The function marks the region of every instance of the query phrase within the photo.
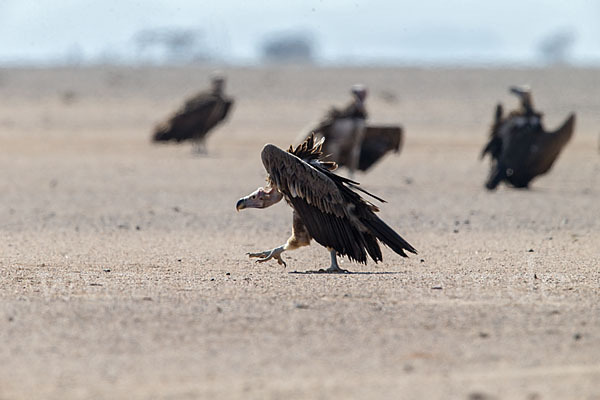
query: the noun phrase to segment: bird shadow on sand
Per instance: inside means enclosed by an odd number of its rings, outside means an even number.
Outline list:
[[[288,274],[307,275],[333,275],[337,276],[356,275],[390,275],[401,274],[404,272],[386,271],[347,271],[342,273],[319,271],[321,270],[310,270],[308,271],[289,271]]]

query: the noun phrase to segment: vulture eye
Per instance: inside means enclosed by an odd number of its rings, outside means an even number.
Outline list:
[[[255,199],[256,197],[256,195],[252,195],[251,198],[251,199]]]

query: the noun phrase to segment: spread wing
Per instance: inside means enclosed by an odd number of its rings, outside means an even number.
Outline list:
[[[222,98],[209,93],[202,93],[197,96],[187,101],[184,106],[165,122],[161,124],[155,129],[154,136],[154,141],[165,141],[172,140],[181,141],[196,138],[201,138],[225,118],[229,111],[233,102],[232,100]]]
[[[321,120],[308,134],[303,140],[306,140],[314,133],[322,137],[328,138],[331,129],[333,125],[337,119],[341,118],[341,111],[333,106],[329,111]]]
[[[389,151],[399,152],[403,144],[403,131],[401,126],[366,126],[365,133],[361,148],[358,170],[365,171],[378,161]]]
[[[572,137],[574,131],[575,121],[575,114],[571,114],[563,124],[563,125],[553,132],[548,132],[540,136],[535,143],[532,152],[530,167],[532,174],[537,175],[546,173],[551,167],[564,147]]]
[[[313,140],[312,136],[303,143],[305,152],[300,146],[291,152],[284,151],[273,145],[266,145],[263,149],[261,157],[268,174],[271,185],[279,190],[298,214],[312,237],[323,246],[335,249],[338,253],[358,262],[366,263],[367,254],[376,262],[383,258],[377,239],[400,255],[406,257],[405,250],[416,254],[416,250],[391,228],[375,215],[376,207],[362,198],[355,190],[357,189],[373,197],[378,198],[357,187],[357,183],[334,174],[331,165],[320,161],[320,145],[314,147],[306,144]]]

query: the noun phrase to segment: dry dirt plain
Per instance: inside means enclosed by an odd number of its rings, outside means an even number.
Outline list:
[[[471,69],[226,69],[229,91],[238,99],[231,119],[209,138],[209,157],[192,156],[189,146],[150,144],[151,127],[197,89],[205,87],[211,69],[195,68],[154,69],[101,68],[93,69],[2,69],[0,75],[0,399],[159,399],[231,398],[288,399],[370,398],[389,399],[600,399],[600,156],[597,148],[600,129],[600,71],[580,69],[515,70]],[[420,251],[406,260],[386,250],[383,264],[341,264],[356,274],[337,276],[301,273],[328,265],[328,252],[317,245],[287,254],[288,268],[248,261],[245,252],[270,248],[285,242],[291,231],[291,209],[282,203],[269,209],[235,212],[235,200],[263,184],[265,174],[258,153],[266,142],[287,146],[331,105],[345,103],[351,83],[364,82],[370,89],[369,107],[372,121],[403,123],[408,137],[401,155],[386,159],[368,174],[356,177],[366,188],[388,200],[380,215]],[[558,125],[572,109],[578,113],[576,135],[549,175],[534,181],[531,191],[502,188],[491,194],[482,189],[488,165],[478,159],[497,100],[511,108],[515,103],[505,88],[513,83],[529,83],[550,128]]]

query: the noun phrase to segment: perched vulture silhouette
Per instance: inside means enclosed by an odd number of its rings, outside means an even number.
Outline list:
[[[351,175],[357,170],[366,171],[379,160],[389,151],[399,152],[403,142],[403,132],[400,126],[372,126],[366,124],[367,114],[364,103],[367,93],[366,88],[362,85],[354,85],[352,89],[353,101],[343,109],[332,108],[321,122],[310,131],[309,136],[314,133],[318,139],[322,138],[326,139],[323,146],[323,152],[340,166],[348,167]]]
[[[293,209],[292,235],[284,245],[263,252],[247,253],[251,257],[257,257],[259,263],[275,258],[280,265],[286,265],[281,256],[282,252],[309,245],[312,238],[330,251],[331,263],[329,268],[318,272],[338,273],[346,272],[337,265],[337,255],[347,256],[351,260],[366,264],[368,255],[376,263],[382,260],[382,255],[378,240],[400,255],[407,258],[406,251],[417,254],[415,249],[375,214],[379,210],[376,206],[362,198],[357,190],[382,202],[383,200],[358,187],[359,183],[332,173],[337,166],[335,162],[323,160],[322,140],[316,142],[313,134],[300,145],[285,151],[271,144],[265,145],[260,156],[268,174],[266,188],[260,188],[237,202],[236,207],[238,211],[245,208],[265,208],[279,202],[283,197]]]
[[[519,109],[511,112],[504,118],[502,104],[497,105],[489,141],[484,148],[481,154],[481,159],[488,153],[492,160],[490,173],[485,185],[487,189],[492,190],[496,188],[500,182],[505,181],[516,188],[527,188],[532,179],[549,171],[558,156],[574,132],[575,114],[571,114],[563,124],[555,132],[547,132],[544,128],[542,121],[543,114],[534,110],[530,90],[526,87],[512,87],[509,91],[519,97],[521,102]]]
[[[165,122],[158,125],[155,129],[153,136],[153,140],[157,142],[170,141],[172,140],[178,142],[189,140],[193,142],[197,152],[205,152],[205,142],[208,132],[224,120],[228,114],[234,102],[232,98],[225,96],[224,91],[225,79],[220,76],[212,77],[210,90],[202,92],[187,100],[179,110]]]

